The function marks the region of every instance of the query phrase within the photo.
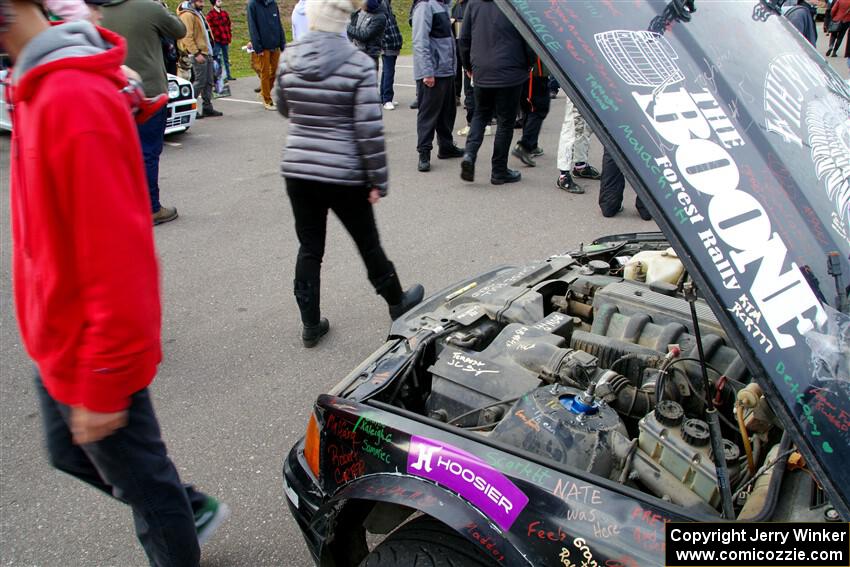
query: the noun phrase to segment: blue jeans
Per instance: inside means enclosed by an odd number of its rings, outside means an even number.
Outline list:
[[[392,102],[394,98],[394,91],[393,87],[394,81],[397,56],[381,55],[383,67],[380,85],[381,103]]]
[[[156,213],[160,210],[158,178],[160,156],[163,149],[168,109],[167,105],[144,123],[137,126],[145,167],[152,212]]]
[[[144,389],[132,395],[127,425],[100,441],[83,445],[74,445],[69,426],[70,408],[52,399],[43,386],[41,379],[37,377],[36,382],[45,432],[48,456],[54,467],[131,506],[137,536],[145,551],[152,567],[198,567],[200,553],[194,521],[193,509],[198,510],[208,498],[190,486],[181,484],[178,474],[166,451],[148,391]]]
[[[214,58],[218,59],[227,79],[232,79],[229,58],[229,45],[225,44],[213,43],[213,54]]]

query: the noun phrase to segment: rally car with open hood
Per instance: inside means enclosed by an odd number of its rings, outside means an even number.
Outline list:
[[[836,522],[850,520],[850,316],[850,89],[770,2],[629,2],[495,0],[568,91],[655,218],[662,232],[612,235],[525,265],[499,267],[446,287],[395,322],[385,343],[314,404],[304,436],[284,458],[283,485],[290,509],[319,565],[416,565],[664,565],[666,521],[783,521]]]

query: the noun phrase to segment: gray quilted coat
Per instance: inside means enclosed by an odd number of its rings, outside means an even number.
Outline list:
[[[374,61],[367,55],[357,49],[342,35],[328,32],[311,31],[299,41],[288,45],[281,59],[277,80],[277,105],[279,112],[290,120],[281,166],[282,176],[340,185],[377,187],[383,197],[387,194],[388,176],[382,118]]]

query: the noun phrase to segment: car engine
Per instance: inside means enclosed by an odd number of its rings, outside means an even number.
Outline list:
[[[721,500],[706,414],[708,399],[721,417],[722,445],[732,490],[747,485],[771,449],[776,458],[782,432],[737,350],[733,347],[708,304],[702,298],[694,301],[710,391],[706,393],[691,308],[682,291],[690,278],[668,244],[661,240],[605,241],[524,268],[504,270],[484,286],[471,285],[446,297],[445,304],[421,316],[417,355],[397,386],[382,392],[378,399],[583,471],[635,487],[682,506],[717,516]]]

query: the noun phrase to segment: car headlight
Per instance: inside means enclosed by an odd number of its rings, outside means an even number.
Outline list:
[[[168,95],[169,99],[177,98],[180,94],[180,88],[176,81],[168,81]]]
[[[180,88],[180,92],[183,97],[189,97],[191,94],[191,87],[187,85],[184,85],[184,86]]]

